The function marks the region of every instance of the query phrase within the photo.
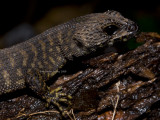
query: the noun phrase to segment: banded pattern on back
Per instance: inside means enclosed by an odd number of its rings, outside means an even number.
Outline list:
[[[58,70],[60,68],[64,65],[67,60],[72,60],[74,56],[77,57],[85,55],[95,51],[101,47],[106,47],[112,45],[117,41],[126,41],[128,35],[129,38],[136,34],[138,28],[136,24],[132,21],[128,19],[123,17],[119,12],[113,11],[107,11],[103,13],[96,13],[90,14],[76,18],[70,21],[47,30],[39,35],[30,39],[25,42],[16,45],[12,47],[0,50],[0,95],[6,93],[14,91],[18,89],[21,89],[25,87],[25,82],[29,73],[33,73],[38,70],[42,74],[46,74],[50,77],[54,75]]]
[[[64,29],[60,32],[55,32],[52,28],[44,33],[37,36],[27,41],[14,46],[10,48],[6,48],[0,51],[0,79],[0,95],[6,93],[19,89],[21,89],[25,87],[25,80],[27,75],[26,74],[33,72],[37,70],[41,72],[43,74],[48,74],[50,77],[57,73],[58,69],[65,64],[66,60],[65,56],[63,56],[62,50],[61,43],[63,43],[62,40],[65,41],[64,37],[61,36],[64,36],[59,34],[64,32],[61,32],[66,30]]]

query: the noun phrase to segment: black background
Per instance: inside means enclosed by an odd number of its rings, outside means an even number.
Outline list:
[[[158,1],[159,0],[145,1],[138,1],[136,0],[132,1],[130,0],[126,1],[118,0],[120,1],[112,0],[1,0],[0,3],[0,37],[3,37],[7,32],[11,30],[15,27],[23,23],[25,23],[29,24],[35,28],[37,22],[43,19],[43,18],[47,16],[45,15],[54,9],[55,12],[57,8],[58,13],[54,12],[52,12],[54,13],[49,15],[54,15],[55,19],[59,22],[53,22],[49,27],[62,23],[74,17],[86,14],[93,12],[103,12],[110,9],[112,10],[116,10],[120,12],[126,17],[131,19],[138,23],[139,27],[141,31],[158,32],[160,32],[160,5]],[[37,34],[47,29],[48,27],[45,28],[41,30],[37,29],[35,29],[36,33]],[[74,15],[68,15],[70,14],[70,12],[65,12],[71,10],[72,11],[71,14],[74,10]],[[61,17],[55,15],[55,13],[57,14],[61,13],[60,15]],[[49,24],[46,20],[46,25]],[[44,26],[41,24],[39,24],[39,26]],[[67,5],[69,9],[69,10],[66,8]],[[64,7],[66,9],[61,9]]]

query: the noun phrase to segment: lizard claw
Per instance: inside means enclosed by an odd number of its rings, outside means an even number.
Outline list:
[[[65,93],[61,92],[62,88],[63,87],[58,87],[58,88],[51,90],[49,88],[49,91],[46,95],[45,93],[44,100],[45,98],[47,102],[47,106],[48,108],[49,104],[53,104],[57,106],[60,111],[61,111],[63,116],[66,114],[65,110],[63,108],[60,104],[59,102],[61,102],[65,103],[69,105],[71,105],[71,101],[70,101],[72,98],[72,96],[68,95]]]

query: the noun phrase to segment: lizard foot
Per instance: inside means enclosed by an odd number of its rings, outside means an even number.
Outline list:
[[[71,101],[70,101],[72,98],[72,96],[65,94],[67,93],[60,92],[62,91],[62,87],[58,87],[58,88],[51,90],[50,89],[51,88],[47,88],[50,90],[47,91],[50,91],[46,93],[48,94],[45,94],[43,98],[47,101],[47,106],[48,108],[49,104],[53,104],[57,106],[60,111],[61,111],[63,116],[65,116],[66,112],[61,105],[60,102],[64,103],[68,105],[71,105]]]
[[[45,82],[45,81],[47,78],[47,76],[37,71],[36,71],[29,74],[28,75],[28,76],[26,80],[26,82],[29,88],[32,90],[39,96],[46,101],[47,101],[47,106],[48,108],[49,104],[53,104],[57,106],[60,111],[61,111],[63,116],[64,116],[66,112],[65,111],[60,103],[64,103],[68,105],[71,105],[71,101],[69,101],[73,98],[69,95],[66,95],[68,94],[62,92],[62,87],[58,87],[54,89],[49,89],[51,88],[47,86]]]

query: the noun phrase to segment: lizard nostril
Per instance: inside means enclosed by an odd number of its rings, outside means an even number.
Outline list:
[[[129,24],[128,26],[128,30],[131,31],[137,31],[138,30],[138,26],[134,23],[135,24]]]

